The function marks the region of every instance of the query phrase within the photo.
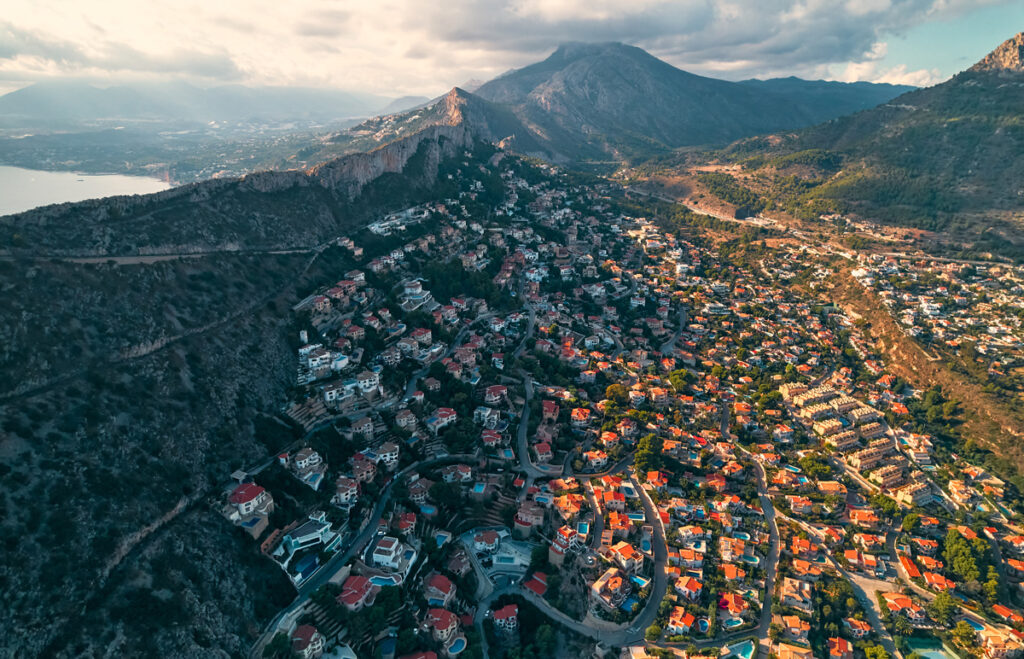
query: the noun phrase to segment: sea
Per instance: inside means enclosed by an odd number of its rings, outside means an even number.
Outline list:
[[[9,166],[0,166],[0,216],[24,211],[44,205],[119,195],[146,194],[167,189],[171,186],[164,181],[154,178],[113,174],[93,175],[70,172],[42,171]]]

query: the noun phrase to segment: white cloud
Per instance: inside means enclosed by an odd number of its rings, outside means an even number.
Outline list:
[[[945,19],[994,0],[737,0],[475,0],[428,3],[417,0],[304,0],[288,3],[266,0],[230,0],[159,3],[131,0],[8,0],[0,20],[0,81],[66,76],[121,80],[156,76],[189,78],[200,81],[329,86],[353,88],[389,95],[437,93],[470,77],[487,78],[540,59],[564,41],[621,41],[638,45],[684,69],[734,78],[777,75],[922,79],[934,73],[880,67],[886,34],[899,34],[923,21]]]

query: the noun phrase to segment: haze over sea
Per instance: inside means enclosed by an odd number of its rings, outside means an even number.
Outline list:
[[[156,178],[119,175],[89,175],[70,172],[58,172],[34,170],[8,166],[0,166],[0,215],[16,213],[45,205],[118,195],[144,194],[165,190],[171,186],[167,183]]]

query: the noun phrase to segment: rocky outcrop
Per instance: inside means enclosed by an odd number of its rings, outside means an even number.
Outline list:
[[[306,170],[263,171],[232,179],[214,179],[148,195],[125,196],[48,206],[0,219],[0,255],[35,256],[126,256],[130,255],[311,248],[348,230],[357,217],[347,212],[367,186],[385,174],[399,174],[408,178],[407,190],[426,189],[433,183],[440,163],[469,149],[478,140],[496,141],[491,136],[497,133],[483,119],[466,120],[461,95],[454,93],[440,102],[436,117],[407,136],[393,140],[370,151],[342,156]]]
[[[366,184],[386,173],[399,173],[404,171],[411,158],[419,152],[425,160],[423,170],[429,179],[436,174],[438,164],[445,158],[453,157],[462,150],[471,146],[477,137],[469,125],[458,120],[457,109],[452,108],[452,125],[439,125],[429,126],[406,138],[400,139],[367,153],[349,155],[314,167],[305,172],[309,179],[328,189],[338,192],[349,198],[356,196]]]
[[[1004,42],[972,67],[970,71],[983,72],[1012,72],[1019,73],[1024,72],[1024,31]]]

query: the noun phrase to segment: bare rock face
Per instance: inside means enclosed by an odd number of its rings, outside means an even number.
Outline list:
[[[435,172],[439,162],[445,158],[455,156],[460,150],[470,147],[474,140],[473,132],[464,124],[459,122],[454,125],[440,125],[430,126],[406,138],[390,143],[370,152],[347,156],[315,166],[306,172],[308,178],[326,188],[337,191],[350,198],[358,194],[365,185],[386,173],[403,173],[410,159],[422,149],[426,162],[425,171]]]
[[[1015,72],[1020,73],[1024,72],[1024,31],[1004,42],[972,67],[970,71],[987,72]]]

